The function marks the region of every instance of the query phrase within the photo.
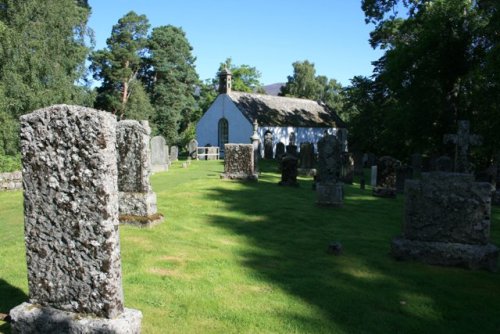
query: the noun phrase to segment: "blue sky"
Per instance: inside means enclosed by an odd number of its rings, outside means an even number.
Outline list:
[[[196,68],[202,80],[214,77],[220,63],[230,56],[236,65],[246,64],[257,68],[261,73],[261,83],[266,84],[286,82],[287,76],[293,73],[292,62],[308,60],[315,64],[316,74],[336,79],[344,85],[349,85],[349,79],[356,75],[372,75],[372,62],[382,55],[381,50],[373,50],[368,43],[369,33],[373,27],[365,24],[360,0],[252,0],[248,1],[236,0],[219,0],[215,1],[199,0],[89,0],[92,12],[89,24],[95,33],[96,49],[104,48],[112,27],[124,15],[131,10],[147,16],[152,27],[171,24],[182,28],[186,33],[187,38],[193,48],[193,54],[197,57]]]

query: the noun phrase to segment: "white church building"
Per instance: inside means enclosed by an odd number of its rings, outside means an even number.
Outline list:
[[[264,134],[271,132],[273,139],[273,151],[275,151],[276,144],[280,142],[286,145],[290,145],[290,136],[295,139],[295,144],[299,145],[303,142],[309,142],[316,144],[326,132],[336,135],[339,130],[344,129],[340,132],[346,135],[345,124],[334,111],[330,110],[325,104],[311,100],[231,91],[231,74],[227,69],[220,73],[219,95],[200,120],[196,127],[196,138],[200,146],[218,146],[222,151],[225,143],[251,143],[250,137],[253,133],[253,123],[256,118],[258,125],[258,133],[263,144]]]

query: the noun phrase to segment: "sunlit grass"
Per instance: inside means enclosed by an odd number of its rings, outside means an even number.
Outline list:
[[[151,229],[124,226],[120,228],[125,306],[143,311],[143,333],[475,333],[494,333],[500,326],[500,276],[496,273],[430,266],[418,263],[398,262],[388,256],[391,238],[400,233],[403,213],[403,197],[384,199],[372,197],[369,190],[360,190],[357,184],[345,187],[345,202],[342,208],[316,207],[311,178],[299,178],[300,188],[287,188],[276,185],[280,179],[275,163],[262,163],[262,173],[257,183],[243,183],[219,179],[219,174],[224,169],[221,161],[195,161],[186,169],[179,163],[174,164],[169,172],[155,174],[152,179],[154,189],[157,194],[159,211],[165,215],[165,222]],[[21,192],[0,193],[0,313],[7,313],[9,309],[27,299],[27,286],[24,248]],[[492,242],[500,246],[500,210],[493,208]],[[329,255],[325,250],[332,241],[342,242],[342,256]],[[9,332],[8,325],[0,321],[0,331]]]

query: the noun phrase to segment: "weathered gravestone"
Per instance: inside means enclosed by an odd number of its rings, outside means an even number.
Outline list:
[[[318,157],[316,182],[317,204],[331,206],[341,206],[343,203],[343,184],[339,180],[341,164],[341,144],[337,137],[332,135],[325,135],[318,143]]]
[[[267,130],[264,135],[264,159],[273,159],[273,135],[271,131]]]
[[[400,166],[396,168],[396,181],[395,185],[397,193],[401,193],[400,194],[404,193],[405,181],[408,179],[412,179],[413,177],[413,169],[409,166],[405,164],[401,164]]]
[[[170,151],[170,162],[174,162],[178,160],[178,156],[179,152],[178,151],[178,147],[176,146],[171,146]]]
[[[291,186],[296,187],[299,185],[297,181],[298,169],[298,158],[294,155],[287,153],[280,159],[281,180],[278,184],[282,186]]]
[[[168,162],[167,153],[165,149],[166,143],[165,139],[161,136],[156,136],[151,139],[150,143],[151,147],[151,156],[152,172],[160,172],[168,170]]]
[[[224,164],[224,172],[220,176],[225,179],[252,180],[257,180],[258,176],[254,168],[254,148],[252,144],[225,144],[224,149],[225,149]]]
[[[28,271],[29,303],[23,303],[10,311],[13,333],[140,333],[141,311],[124,309],[121,276],[121,262],[118,227],[118,194],[116,152],[116,118],[108,113],[78,106],[56,105],[21,117],[21,149],[23,169],[26,256]]]
[[[447,266],[461,266],[473,269],[480,268],[495,270],[498,258],[498,248],[489,243],[490,231],[491,203],[491,184],[475,182],[471,174],[436,172],[422,174],[422,180],[406,180],[405,217],[402,236],[393,239],[391,252],[394,257],[401,260],[416,260],[431,264]]]
[[[450,142],[454,143],[456,148],[455,155],[455,171],[461,173],[467,173],[471,172],[471,165],[468,160],[469,148],[472,145],[480,145],[482,140],[481,136],[470,134],[470,125],[469,121],[458,121],[458,129],[457,134],[448,134],[444,136],[444,142],[446,143]]]
[[[400,161],[393,158],[389,156],[384,156],[379,159],[377,165],[377,185],[373,188],[372,195],[379,197],[385,197],[392,198],[396,196],[396,171],[401,165]]]
[[[163,217],[157,213],[156,195],[152,190],[150,181],[151,169],[149,146],[149,138],[150,130],[149,126],[133,120],[119,121],[117,127],[117,157],[120,223],[136,225],[142,227],[148,227],[160,222]]]
[[[280,160],[285,154],[285,146],[282,142],[278,142],[280,143],[277,143],[276,148],[275,158],[276,160]]]
[[[188,147],[188,156],[192,158],[193,159],[197,159],[198,149],[199,144],[198,143],[196,139],[193,139],[189,142]]]
[[[299,161],[299,167],[298,172],[302,175],[314,175],[316,171],[313,169],[314,165],[314,145],[309,142],[304,142],[300,144]]]
[[[218,160],[219,158],[219,147],[209,146],[206,149],[206,160]]]
[[[164,149],[164,153],[166,162],[169,167],[171,165],[169,149],[168,145],[165,144]]]

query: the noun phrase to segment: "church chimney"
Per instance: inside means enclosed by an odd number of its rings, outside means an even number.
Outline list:
[[[226,68],[220,72],[219,73],[219,93],[222,94],[226,94],[231,92],[232,78],[232,74],[228,68]]]

